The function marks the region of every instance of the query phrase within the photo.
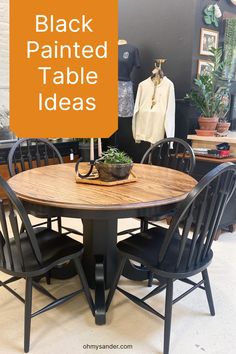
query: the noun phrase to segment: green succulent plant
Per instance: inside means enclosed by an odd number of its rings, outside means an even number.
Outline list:
[[[125,152],[121,151],[114,147],[109,147],[106,151],[102,153],[102,157],[97,160],[99,162],[101,162],[107,164],[129,164],[133,162],[132,160]]]

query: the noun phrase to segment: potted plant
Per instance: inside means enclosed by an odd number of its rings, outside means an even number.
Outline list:
[[[223,98],[229,90],[229,81],[222,79],[224,64],[222,60],[222,48],[212,48],[211,51],[213,56],[212,58],[212,62],[207,73],[199,76],[194,80],[195,88],[185,97],[197,108],[201,115],[198,120],[200,130],[196,130],[197,135],[215,136],[216,132],[216,128],[219,118],[220,111],[222,107]]]
[[[230,106],[230,94],[229,92],[225,92],[225,94],[222,98],[218,113],[219,119],[216,129],[217,129],[217,136],[227,136],[228,134],[231,123],[227,121],[227,113],[229,112]]]
[[[113,181],[127,179],[130,173],[133,166],[133,161],[126,153],[121,151],[114,147],[109,147],[107,151],[103,152],[102,157],[95,161],[95,166],[97,169],[99,177],[102,181],[111,182]]]

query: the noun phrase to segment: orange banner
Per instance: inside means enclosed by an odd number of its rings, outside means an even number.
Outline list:
[[[59,1],[55,0],[25,0],[17,1],[11,0],[10,5],[10,126],[13,132],[19,137],[108,137],[117,130],[118,118],[118,65],[117,50],[118,28],[118,6],[117,1],[103,0],[97,2],[93,0],[82,1],[78,0]]]

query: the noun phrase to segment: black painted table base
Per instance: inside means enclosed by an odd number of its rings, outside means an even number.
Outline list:
[[[116,273],[118,262],[118,254],[116,245],[117,241],[117,219],[91,220],[84,219],[83,224],[84,228],[83,232],[84,236],[84,252],[82,262],[83,266],[90,288],[95,289],[95,324],[102,325],[106,323],[106,301],[105,290],[110,288]],[[147,280],[149,277],[149,272],[144,268],[133,265],[127,262],[124,269],[123,274],[126,278],[138,281]]]
[[[117,240],[117,219],[105,219],[93,220],[83,219],[84,249],[82,263],[90,288],[95,289],[95,323],[101,325],[106,323],[105,314],[106,316],[105,295],[105,289],[109,289],[114,278],[118,261],[118,255],[116,246]]]

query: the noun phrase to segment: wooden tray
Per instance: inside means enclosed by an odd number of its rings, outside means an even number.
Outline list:
[[[112,186],[124,184],[136,182],[137,180],[137,178],[134,172],[131,171],[130,175],[129,175],[128,179],[120,180],[109,182],[102,181],[97,177],[96,176],[92,178],[85,178],[83,179],[76,175],[76,183],[80,183],[87,184],[103,186]]]

